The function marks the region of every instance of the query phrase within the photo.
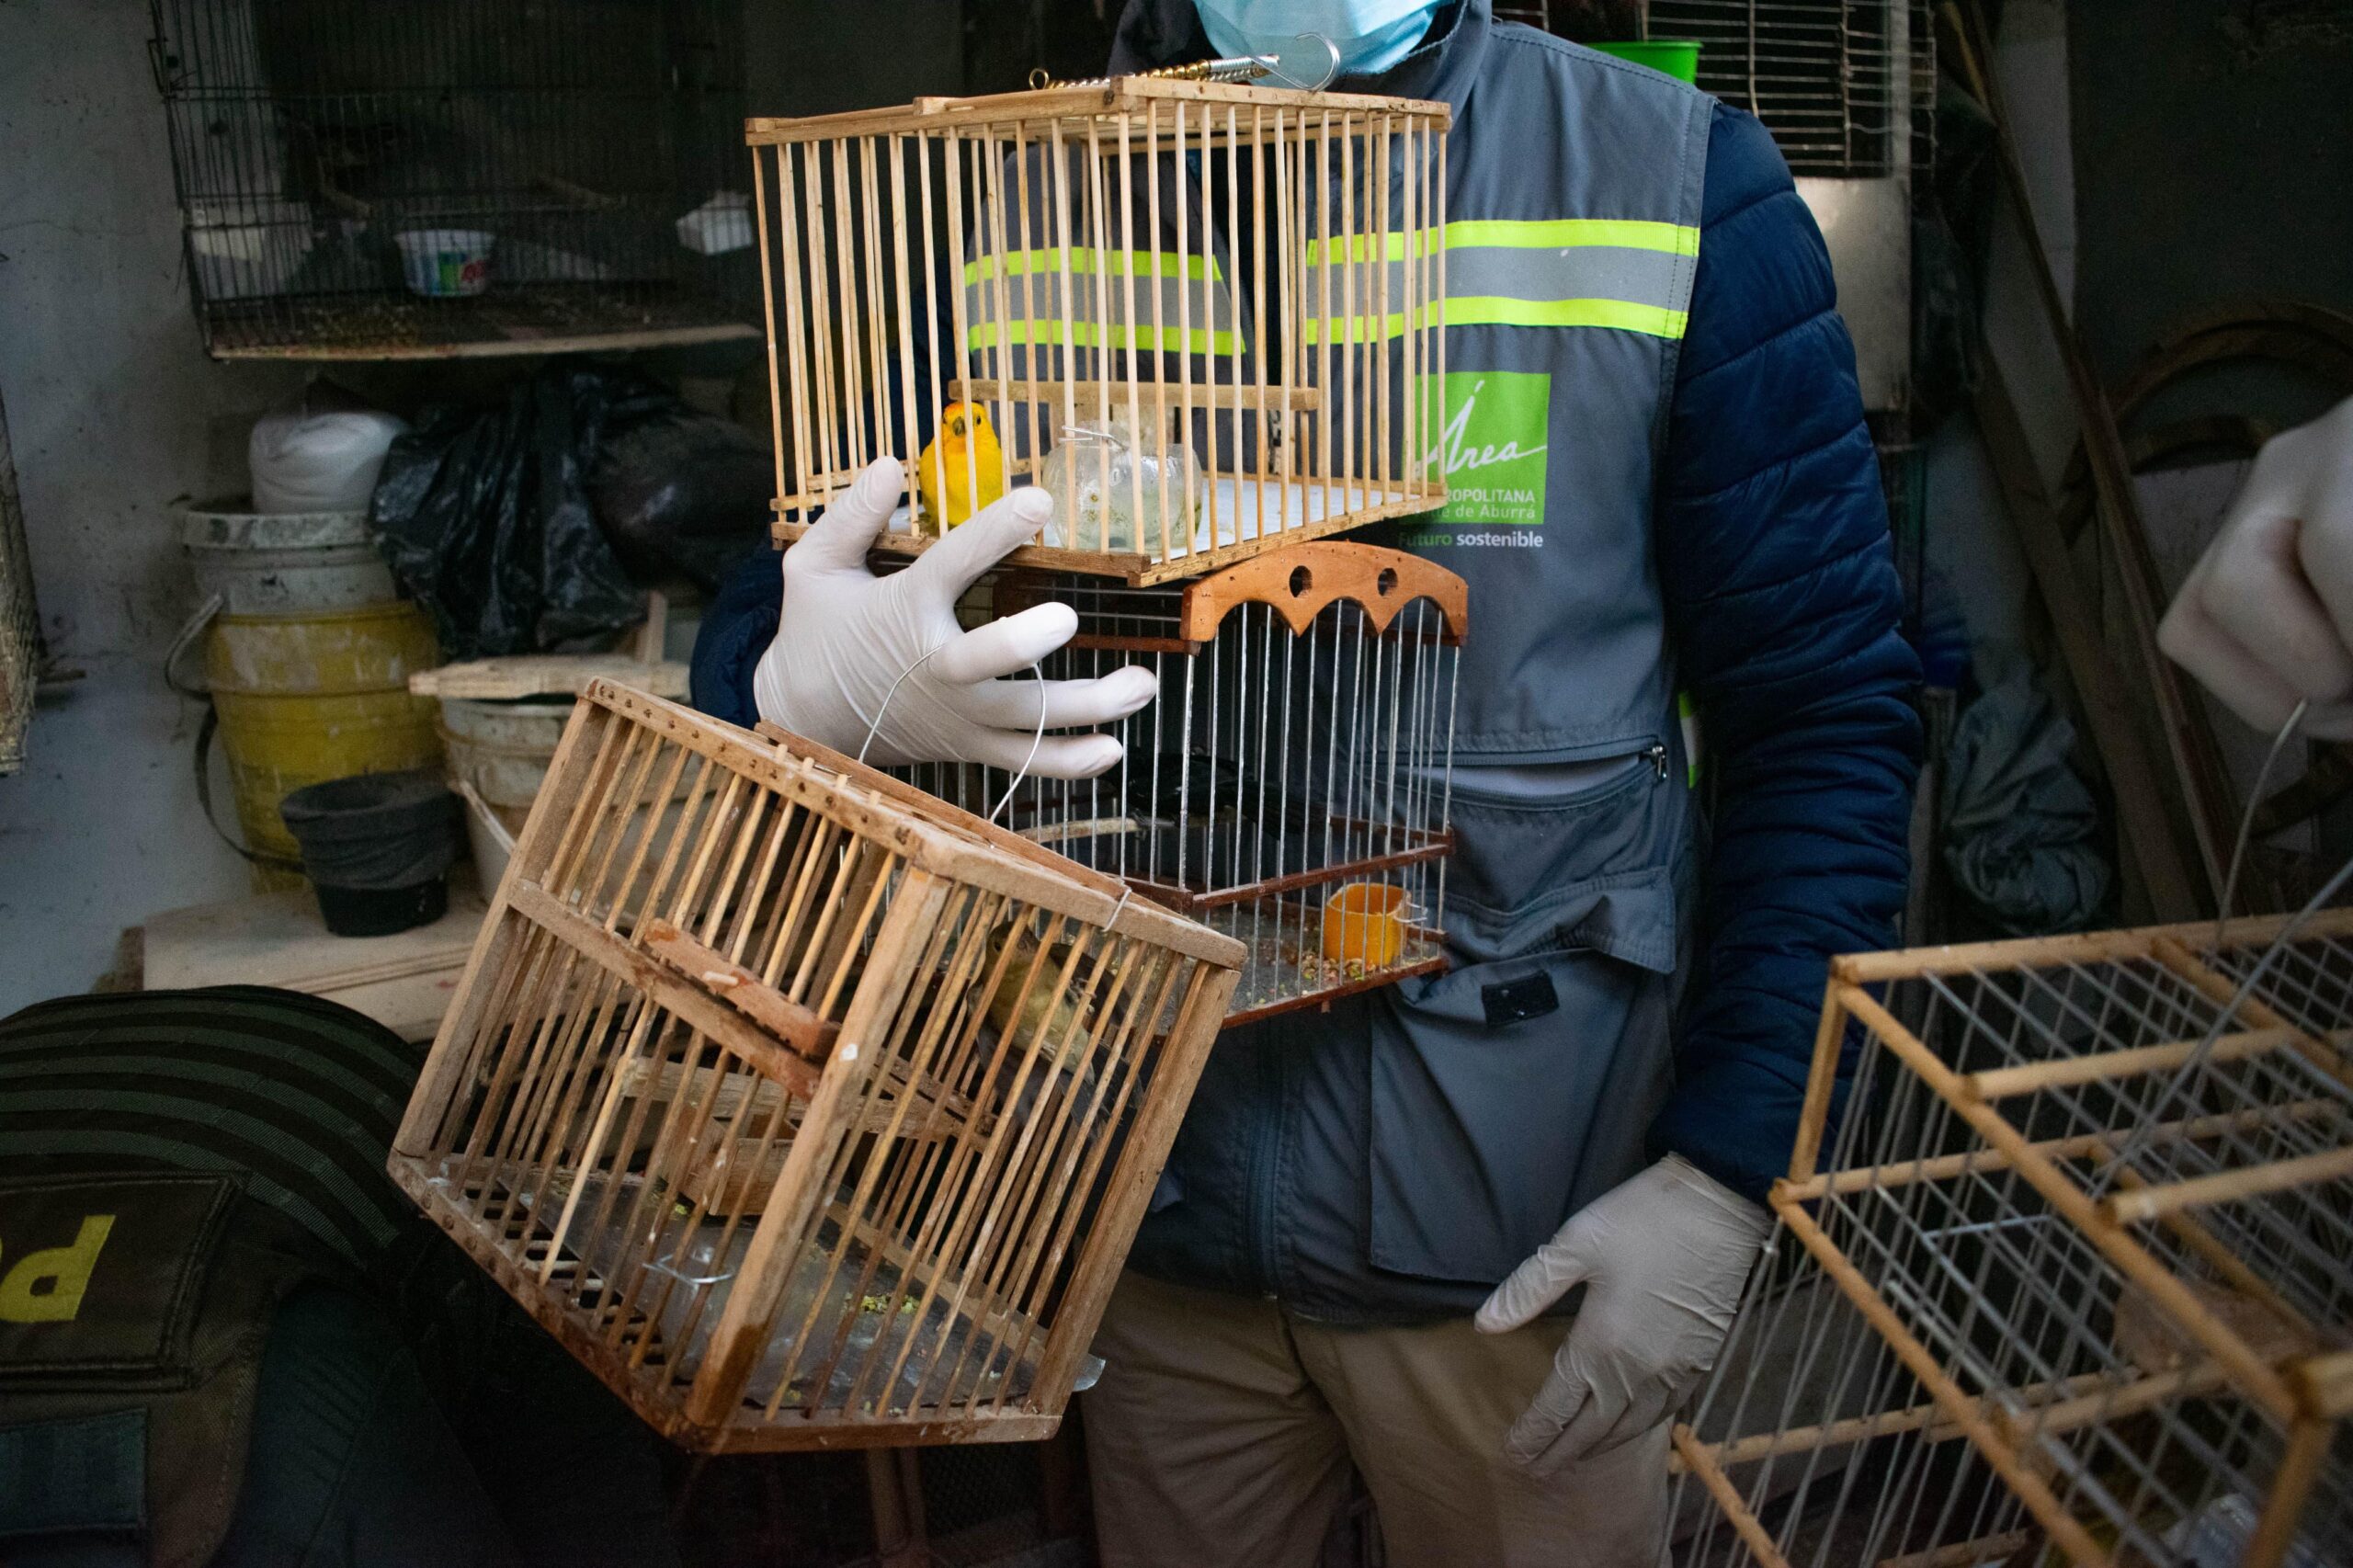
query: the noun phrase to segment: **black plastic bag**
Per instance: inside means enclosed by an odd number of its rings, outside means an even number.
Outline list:
[[[605,444],[647,420],[673,415],[684,406],[656,382],[627,369],[574,364],[548,366],[512,391],[498,409],[438,408],[392,444],[370,503],[371,521],[397,579],[433,618],[445,656],[452,660],[548,651],[618,631],[643,619],[645,599],[597,525],[586,482]]]
[[[590,477],[590,491],[597,516],[627,568],[642,582],[684,576],[709,595],[739,560],[767,544],[776,471],[767,447],[734,423],[679,407],[675,415],[645,421],[608,441]]]

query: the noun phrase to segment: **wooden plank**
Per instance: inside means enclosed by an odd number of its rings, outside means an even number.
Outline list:
[[[829,1054],[838,1029],[813,1011],[765,983],[758,974],[692,938],[665,919],[654,918],[638,935],[639,945],[689,981],[699,983],[813,1062],[822,1062]]]
[[[683,700],[688,696],[690,672],[687,664],[666,661],[649,663],[625,653],[600,654],[534,654],[469,661],[416,672],[408,677],[408,689],[415,696],[483,700],[508,700],[545,695],[580,695],[591,681],[601,678],[666,699]]]
[[[749,1018],[720,1002],[700,986],[690,983],[666,965],[554,899],[536,884],[515,878],[508,886],[507,900],[513,910],[624,982],[688,1026],[803,1098],[813,1096],[820,1086],[821,1070],[770,1038]]]
[[[2156,768],[2131,721],[2128,695],[2098,634],[2099,618],[2058,535],[2054,509],[2034,466],[2026,435],[1997,364],[1989,357],[1983,365],[1974,403],[1988,456],[2003,492],[2012,527],[2050,614],[2053,631],[2116,801],[2121,840],[2135,860],[2154,914],[2163,921],[2189,921],[2208,907],[2177,842]]]
[[[2218,899],[2236,824],[2231,792],[2203,705],[2189,701],[2179,669],[2157,648],[2154,575],[2130,467],[2109,403],[2075,333],[2041,237],[1998,82],[1983,66],[1987,38],[1973,0],[1965,0],[1958,13],[1964,20],[1956,58],[1991,117],[2002,184],[2028,255],[2029,274],[2069,384],[2097,498],[2097,514],[2114,554],[2125,618],[2143,680],[2154,701],[2207,876],[2209,899]],[[2054,507],[2046,524],[2057,543]]]
[[[319,345],[301,343],[214,347],[208,351],[215,360],[335,362],[425,361],[641,349],[759,338],[759,329],[748,324],[725,324],[583,334],[534,335],[516,330],[504,338],[458,343],[425,344],[372,343],[355,346]]]
[[[1061,402],[1067,393],[1079,418],[1102,418],[1107,389],[1100,381],[972,379],[950,381],[949,396],[954,400],[980,400],[1046,404]],[[1213,389],[1203,389],[1196,406],[1257,411],[1287,405],[1294,410],[1313,411],[1322,408],[1322,390],[1312,386],[1266,388],[1221,384]],[[1122,402],[1142,383],[1123,383],[1108,388],[1113,402]]]
[[[1188,551],[1162,561],[1136,552],[1105,552],[1032,545],[1015,550],[1003,558],[1001,565],[1119,578],[1136,586],[1195,577],[1256,556],[1393,518],[1423,515],[1446,504],[1443,483],[1433,483],[1425,494],[1363,506],[1254,538]],[[871,548],[879,553],[911,556],[922,553],[934,540],[892,528],[880,535]],[[781,546],[796,542],[813,524],[778,521],[772,525],[771,537]],[[775,504],[780,513],[822,504],[824,496],[785,497]],[[1245,472],[1236,478],[1254,482],[1259,475]]]

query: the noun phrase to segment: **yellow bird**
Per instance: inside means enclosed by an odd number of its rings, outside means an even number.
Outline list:
[[[967,521],[974,513],[1001,497],[1005,489],[1002,448],[984,410],[976,405],[956,401],[943,409],[938,432],[922,452],[918,463],[918,484],[923,506],[939,532]]]

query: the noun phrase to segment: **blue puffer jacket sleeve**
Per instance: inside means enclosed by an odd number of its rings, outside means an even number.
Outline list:
[[[1712,848],[1703,871],[1696,957],[1678,1044],[1678,1085],[1651,1131],[1654,1153],[1678,1153],[1735,1189],[1758,1199],[1787,1168],[1831,955],[1890,946],[1907,876],[1907,827],[1921,740],[1910,697],[1917,661],[1899,632],[1900,597],[1880,478],[1824,242],[1768,133],[1751,115],[1719,108],[1711,131],[1697,271],[1654,517],[1658,558],[1684,688],[1696,699],[1713,789]]]

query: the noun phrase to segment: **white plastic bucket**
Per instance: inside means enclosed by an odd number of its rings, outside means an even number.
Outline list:
[[[495,236],[487,231],[436,228],[404,231],[394,236],[401,254],[406,285],[412,293],[429,298],[470,297],[483,293],[489,286]]]
[[[391,572],[370,539],[365,512],[255,514],[240,501],[188,508],[182,515],[181,540],[202,598],[220,596],[222,611],[233,615],[298,614],[347,609],[388,603],[399,597]]]

